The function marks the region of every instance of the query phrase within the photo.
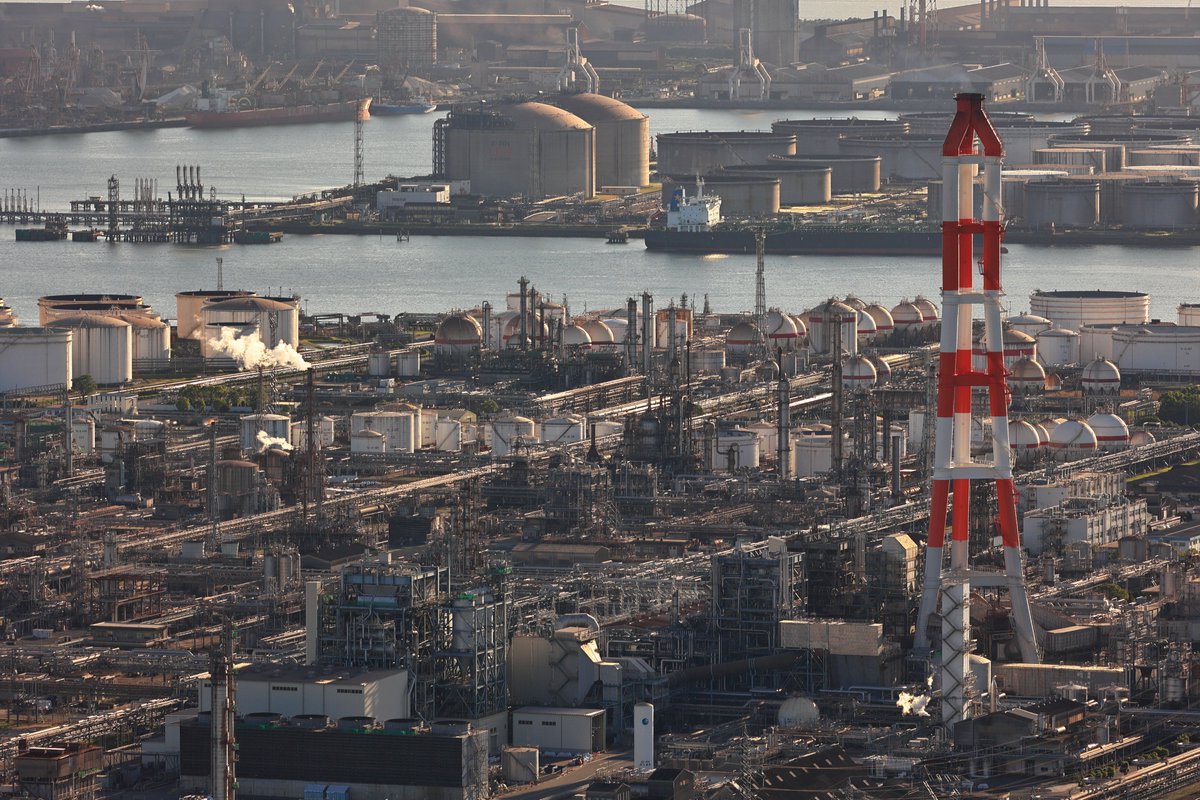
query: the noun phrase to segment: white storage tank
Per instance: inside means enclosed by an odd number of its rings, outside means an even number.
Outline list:
[[[434,450],[441,452],[460,452],[462,445],[462,425],[460,421],[446,417],[438,417],[434,423]]]
[[[335,432],[336,422],[333,417],[322,416],[317,418],[315,427],[316,431],[316,440],[315,444],[318,449],[333,447],[335,440]],[[302,420],[291,424],[291,441],[293,448],[300,450],[306,449],[308,445],[307,436],[307,420]]]
[[[1009,425],[1009,435],[1010,447],[1015,457],[1022,462],[1030,460],[1036,457],[1041,447],[1041,442],[1038,432],[1032,424],[1024,420],[1010,420]]]
[[[566,445],[583,441],[586,434],[586,419],[580,415],[570,414],[561,417],[544,420],[540,425],[541,437],[541,442],[546,445],[555,446]]]
[[[176,310],[177,336],[182,339],[199,339],[203,330],[204,320],[201,312],[205,304],[233,298],[253,296],[252,292],[236,290],[196,290],[176,293]]]
[[[492,456],[497,457],[504,457],[511,454],[519,441],[530,443],[536,442],[536,425],[533,420],[522,416],[513,415],[499,418],[491,422],[491,440]]]
[[[1178,306],[1177,313],[1178,316],[1177,321],[1180,326],[1200,326],[1200,304],[1194,303],[1183,303]]]
[[[1087,419],[1087,423],[1095,433],[1098,447],[1105,449],[1122,449],[1128,447],[1130,443],[1130,435],[1128,427],[1124,421],[1117,415],[1105,412],[1097,412]]]
[[[72,352],[74,334],[72,330],[51,328],[23,327],[0,328],[0,391],[5,392],[43,386],[69,386],[73,378]]]
[[[72,434],[71,438],[73,451],[78,454],[91,455],[96,449],[96,421],[89,417],[77,418],[72,419]]]
[[[912,302],[904,299],[889,311],[896,331],[906,331],[922,328],[923,318],[921,310]]]
[[[744,428],[734,428],[718,432],[712,454],[712,464],[715,471],[736,471],[759,468],[761,458],[761,442],[757,434]]]
[[[416,429],[415,414],[410,411],[373,411],[356,413],[351,416],[350,427],[352,431],[371,430],[383,433],[386,438],[386,452],[413,453],[420,445]]]
[[[1113,349],[1117,366],[1122,370],[1173,373],[1191,375],[1200,374],[1200,327],[1183,327],[1167,324],[1149,324],[1132,326],[1117,326],[1113,333]]]
[[[275,442],[291,443],[291,421],[289,417],[282,415],[266,413],[244,415],[240,421],[240,442],[243,452],[254,453],[263,450],[266,446],[264,441]]]
[[[778,309],[773,308],[768,311],[763,320],[763,333],[766,338],[770,353],[774,353],[779,349],[785,351],[793,351],[798,345],[800,334],[795,321],[788,315],[783,313]]]
[[[351,454],[366,454],[379,455],[387,452],[386,436],[380,432],[372,430],[361,430],[350,433]]]
[[[1096,226],[1100,219],[1100,183],[1085,179],[1070,180],[1050,180],[1027,183],[1025,189],[1025,218],[1027,226],[1033,228],[1067,227],[1084,228]]]
[[[1050,434],[1050,447],[1055,451],[1057,460],[1066,460],[1088,454],[1095,451],[1097,447],[1097,438],[1094,430],[1085,422],[1081,420],[1069,419],[1058,424]]]
[[[590,350],[592,346],[590,334],[581,326],[572,323],[564,326],[562,330],[562,337],[563,345],[570,350]]]
[[[891,312],[885,307],[878,303],[870,303],[863,310],[866,314],[870,315],[876,326],[877,335],[881,338],[885,337],[891,334],[894,328],[894,321]]]
[[[1122,199],[1121,223],[1128,228],[1143,230],[1156,230],[1196,228],[1198,204],[1200,200],[1200,187],[1195,180],[1149,180],[1144,183],[1136,183],[1125,186]]]
[[[72,344],[72,366],[75,378],[89,374],[98,385],[124,385],[133,379],[133,344],[132,329],[129,323],[109,316],[86,314],[77,316],[60,318],[54,322],[56,328],[68,329],[73,333]]]
[[[406,350],[397,354],[396,359],[396,373],[398,377],[405,378],[414,378],[419,377],[421,369],[421,351],[415,350]]]
[[[1036,361],[1030,358],[1022,358],[1016,362],[1010,370],[1007,380],[1014,393],[1022,394],[1040,393],[1046,389],[1046,376],[1044,368]]]
[[[454,314],[449,316],[440,323],[435,333],[434,342],[435,354],[442,357],[461,358],[479,350],[483,341],[483,332],[479,323],[467,314]],[[498,320],[501,315],[496,315]]]
[[[1112,341],[1112,335],[1117,325],[1109,324],[1092,324],[1083,326],[1079,329],[1080,337],[1080,356],[1083,363],[1095,358],[1102,358],[1111,359],[1113,354]]]
[[[836,328],[839,332],[841,352],[852,356],[857,354],[858,314],[854,309],[835,299],[830,299],[814,308],[809,312],[809,329],[808,333],[810,347],[815,354],[832,355]]]
[[[857,333],[860,340],[868,343],[874,340],[878,334],[874,319],[871,315],[867,314],[865,310],[858,310]]]
[[[877,378],[877,370],[871,360],[864,355],[858,354],[847,359],[842,365],[842,379],[844,388],[851,392],[864,392],[870,389],[875,385]]]
[[[201,315],[206,333],[211,330],[208,326],[215,324],[228,325],[232,323],[244,325],[256,325],[261,340],[269,350],[284,341],[294,349],[300,346],[299,327],[299,301],[294,298],[274,298],[250,296],[208,301],[202,308]]]
[[[624,344],[629,320],[620,318],[608,318],[601,321],[612,333],[612,341],[616,344]]]
[[[1080,359],[1080,335],[1074,331],[1064,328],[1053,327],[1037,334],[1037,352],[1040,359],[1046,366],[1053,367],[1077,364]]]
[[[754,325],[748,321],[742,321],[735,324],[727,333],[725,339],[726,351],[731,354],[743,355],[751,352],[760,342],[760,336]]]
[[[726,365],[726,354],[724,348],[709,346],[704,346],[692,350],[690,354],[690,367],[693,377],[703,374],[718,374]]]
[[[1092,290],[1040,291],[1031,294],[1030,307],[1032,313],[1049,319],[1057,326],[1080,332],[1083,325],[1103,324],[1140,323],[1149,321],[1150,298],[1148,294],[1132,291]]]
[[[655,749],[655,708],[651,703],[635,703],[634,710],[634,769],[641,773],[647,773],[652,771],[656,768]]]
[[[1003,332],[1003,358],[1005,367],[1010,370],[1014,368],[1017,362],[1025,358],[1036,359],[1038,352],[1037,346],[1033,337],[1015,330],[1005,328]],[[978,334],[974,340],[973,345],[973,357],[972,361],[975,369],[981,371],[987,370],[987,351],[982,339],[982,334]]]
[[[919,294],[911,303],[921,312],[922,327],[928,328],[936,325],[939,320],[939,312],[937,306],[931,300]]]
[[[594,347],[602,349],[613,349],[615,343],[614,332],[604,321],[592,318],[575,320],[588,334]]]
[[[1036,338],[1038,334],[1052,327],[1053,323],[1046,318],[1026,313],[1007,317],[1004,322],[1010,329],[1017,330],[1030,336]]]
[[[791,442],[793,466],[792,473],[798,478],[806,478],[830,472],[832,465],[832,437],[831,428],[827,425],[816,425],[803,428],[794,434]],[[848,452],[848,437],[843,436],[844,452]]]
[[[393,365],[391,353],[385,352],[373,352],[368,354],[367,361],[367,376],[377,378],[388,377],[393,374]]]

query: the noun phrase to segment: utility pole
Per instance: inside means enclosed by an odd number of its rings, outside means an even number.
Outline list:
[[[210,792],[212,800],[235,800],[236,780],[235,698],[236,694],[234,670],[234,646],[236,634],[232,621],[226,618],[222,625],[220,646],[212,652],[210,674],[211,689],[210,750]]]
[[[208,537],[207,548],[210,556],[214,556],[220,548],[220,540],[217,485],[217,427],[215,419],[209,423],[210,431],[208,476],[208,510],[210,527]]]
[[[754,320],[760,343],[764,343],[766,339],[766,333],[764,329],[766,313],[765,270],[765,248],[766,234],[764,228],[760,227],[755,229],[756,263],[756,282],[755,297]]]

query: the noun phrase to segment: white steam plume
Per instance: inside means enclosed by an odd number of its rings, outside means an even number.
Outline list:
[[[272,348],[267,348],[257,331],[239,337],[236,328],[222,327],[219,338],[210,338],[207,343],[211,349],[235,360],[241,369],[251,369],[274,366],[306,369],[309,365],[297,351],[287,342],[281,341]]]
[[[902,692],[898,694],[897,705],[901,710],[903,716],[919,716],[928,717],[929,713],[926,708],[931,698],[924,694],[916,695],[906,692]]]
[[[257,451],[262,452],[270,448],[275,447],[284,450],[293,450],[292,444],[283,438],[270,436],[265,430],[259,430],[256,435]]]

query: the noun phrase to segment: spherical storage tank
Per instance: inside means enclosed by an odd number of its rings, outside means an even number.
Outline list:
[[[780,204],[787,206],[810,205],[821,205],[829,203],[832,197],[831,186],[831,169],[826,166],[815,166],[784,159],[778,159],[762,165],[734,165],[723,168],[723,173],[772,179],[778,179],[780,183]]]
[[[204,325],[202,310],[205,304],[233,298],[252,296],[252,292],[236,290],[196,290],[176,293],[176,308],[177,336],[182,339],[199,339]]]
[[[877,378],[877,370],[871,360],[864,355],[858,354],[846,360],[842,367],[842,376],[843,386],[850,391],[866,391],[875,385]]]
[[[1025,187],[1025,218],[1027,226],[1035,228],[1062,227],[1093,227],[1100,221],[1100,184],[1094,181],[1082,180],[1048,180],[1028,183]]]
[[[781,205],[781,180],[775,177],[729,172],[707,173],[703,178],[705,194],[721,198],[721,212],[723,216],[748,216],[755,217],[775,215],[779,213]],[[689,197],[698,193],[698,186],[694,175],[664,175],[662,184],[663,206],[668,205],[676,188],[682,187]]]
[[[1150,296],[1144,293],[1127,291],[1083,290],[1039,291],[1034,292],[1030,298],[1031,313],[1049,319],[1057,326],[1078,331],[1085,325],[1133,323],[1141,323],[1149,320]],[[1091,353],[1084,353],[1086,359]]]
[[[1121,377],[1120,370],[1115,364],[1103,357],[1097,357],[1084,366],[1081,375],[1081,383],[1084,393],[1091,395],[1116,394],[1120,391]]]
[[[772,156],[768,164],[785,163],[830,169],[830,190],[832,195],[836,195],[879,192],[881,184],[881,157],[874,155],[823,154],[818,155]]]
[[[922,327],[923,323],[922,311],[912,301],[905,299],[890,310],[895,330],[910,330]]]
[[[1130,446],[1130,436],[1128,427],[1124,421],[1117,415],[1105,412],[1097,412],[1087,419],[1087,424],[1095,433],[1098,447],[1105,449],[1120,449]]]
[[[592,93],[560,95],[555,101],[557,105],[593,126],[595,130],[595,183],[598,188],[613,187],[640,187],[649,184],[649,152],[650,146],[649,117],[619,100]]]
[[[479,322],[465,314],[454,314],[444,319],[437,328],[434,336],[435,354],[444,357],[462,357],[479,350],[482,344],[483,332]]]
[[[777,309],[769,309],[763,320],[763,332],[772,353],[779,349],[786,351],[794,350],[798,345],[800,334],[795,321],[788,315],[781,312]]]
[[[89,375],[100,385],[124,385],[133,379],[133,338],[131,324],[108,316],[86,314],[77,316],[59,318],[54,323],[55,328],[68,329],[73,333],[71,362],[74,377]]]
[[[792,134],[755,131],[711,132],[660,133],[657,137],[658,171],[660,175],[694,176],[698,174],[706,175],[722,167],[740,164],[763,164],[773,155],[787,156],[796,154],[796,136]]]
[[[1046,376],[1044,368],[1036,361],[1030,358],[1022,358],[1015,363],[1010,370],[1007,379],[1009,385],[1015,393],[1029,394],[1044,391],[1046,383]]]
[[[557,196],[581,195],[588,198],[595,194],[595,128],[572,112],[543,103],[528,102],[500,106],[494,109],[473,109],[455,110],[435,127],[435,136],[444,143],[446,180],[470,181],[472,193],[491,196],[508,197],[519,195],[534,199]]]
[[[614,332],[611,327],[600,319],[577,319],[577,324],[587,332],[593,346],[604,349],[612,349],[615,344]]]
[[[1037,351],[1042,362],[1051,367],[1076,364],[1080,361],[1080,335],[1074,331],[1064,328],[1053,327],[1036,334]]]
[[[1194,228],[1198,221],[1197,215],[1200,187],[1195,181],[1152,180],[1141,183],[1130,183],[1123,188],[1121,223],[1129,228],[1151,230]]]
[[[772,131],[781,134],[791,134],[796,136],[796,154],[809,156],[836,156],[841,153],[840,144],[843,137],[882,137],[909,134],[909,125],[903,121],[848,118],[825,118],[821,119],[805,119],[781,120],[772,123]]]
[[[1041,446],[1040,436],[1032,424],[1024,420],[1017,419],[1009,421],[1009,437],[1010,447],[1018,457],[1035,455]]]
[[[878,331],[873,317],[864,310],[857,310],[858,319],[857,324],[857,334],[860,340],[864,342],[869,342],[875,339],[878,334]]]
[[[572,323],[564,326],[562,332],[562,339],[564,347],[575,349],[591,349],[592,343],[590,334],[582,327],[576,324]]]
[[[1003,336],[1003,360],[1006,368],[1012,370],[1018,362],[1025,358],[1034,359],[1037,355],[1037,346],[1034,338],[1015,330],[1009,329],[1004,329]],[[975,369],[982,371],[986,369],[987,352],[981,334],[976,336],[973,343],[973,362]]]
[[[735,324],[727,333],[725,339],[726,351],[732,354],[745,354],[754,349],[760,343],[760,335],[753,324],[748,321],[742,321]]]
[[[1095,431],[1085,422],[1081,420],[1068,419],[1057,425],[1050,434],[1050,447],[1057,452],[1058,458],[1068,457],[1081,451],[1094,451],[1097,447],[1097,439]]]
[[[66,329],[29,327],[10,327],[0,329],[0,392],[44,386],[70,385],[73,377],[72,352],[74,331]]]
[[[294,348],[299,348],[299,301],[294,298],[274,298],[249,296],[208,301],[202,308],[201,315],[205,332],[212,332],[212,325],[236,327],[246,325],[256,325],[261,342],[270,350],[282,342]]]
[[[866,306],[863,312],[871,316],[875,323],[877,334],[881,338],[890,334],[894,328],[894,321],[891,312],[885,307],[878,303],[873,303]]]
[[[777,716],[778,726],[786,728],[806,727],[815,726],[820,720],[820,713],[814,701],[808,698],[799,696],[793,696],[786,699],[780,706]]]

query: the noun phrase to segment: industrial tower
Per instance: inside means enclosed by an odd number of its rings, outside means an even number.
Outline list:
[[[943,724],[949,728],[969,715],[970,640],[968,603],[972,587],[1008,587],[1014,626],[1023,661],[1036,663],[1038,655],[1023,572],[1011,461],[1001,315],[1001,168],[1004,148],[984,110],[982,94],[958,94],[956,113],[943,147],[943,234],[942,285],[943,318],[940,344],[931,508],[922,599],[917,622],[916,647],[929,650],[928,624],[940,590],[942,626],[940,677]],[[972,482],[995,481],[999,526],[1004,552],[1004,573],[976,570],[970,567],[968,545]],[[992,426],[992,461],[974,461],[971,455],[972,391],[985,389]],[[972,333],[975,306],[982,305],[987,368],[981,372],[972,367]],[[974,177],[983,167],[983,220],[973,218]],[[973,238],[981,234],[983,243],[979,267],[983,286],[974,286]],[[943,550],[951,495],[953,500],[949,570],[944,567]],[[976,139],[983,153],[976,155]]]

